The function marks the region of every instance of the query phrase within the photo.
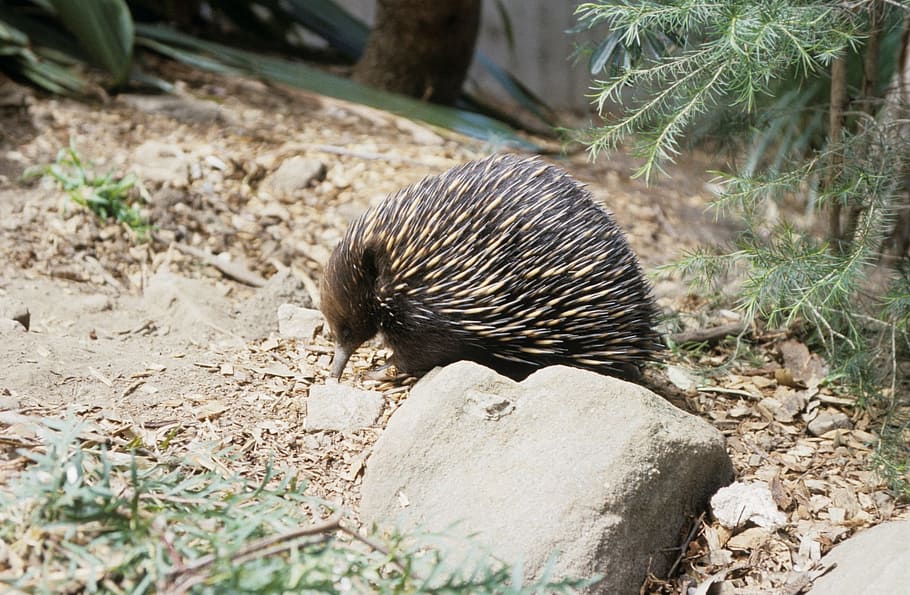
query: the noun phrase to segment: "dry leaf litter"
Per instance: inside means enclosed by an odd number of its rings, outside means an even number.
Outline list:
[[[0,352],[0,483],[28,464],[16,449],[39,448],[35,427],[42,418],[74,415],[89,422],[86,439],[107,442],[116,455],[138,440],[151,458],[189,455],[200,468],[261,478],[266,462],[293,469],[309,482],[310,492],[356,511],[363,466],[375,440],[414,382],[375,372],[389,354],[376,342],[357,351],[342,382],[384,394],[385,407],[374,428],[352,432],[304,431],[308,388],[326,381],[332,348],[323,331],[309,340],[269,335],[245,340],[224,311],[244,317],[256,284],[287,270],[315,296],[321,267],[353,217],[391,191],[496,149],[372,109],[250,81],[215,77],[164,64],[165,75],[180,80],[178,97],[126,97],[95,105],[39,96],[7,81],[0,84],[0,111],[5,131],[0,140],[0,298],[23,287],[33,318],[30,349],[6,341]],[[693,362],[675,361],[663,373],[685,393],[685,405],[723,430],[744,490],[767,490],[781,515],[781,524],[726,526],[708,517],[694,519],[678,564],[681,574],[667,581],[652,579],[646,592],[676,593],[713,587],[724,593],[797,593],[808,585],[823,554],[854,531],[907,513],[870,469],[876,421],[822,384],[825,364],[799,342],[768,335],[759,342],[761,363],[705,377],[700,373],[727,364],[731,354],[718,349]],[[703,175],[709,161],[693,156],[651,187],[629,179],[630,164],[621,158],[591,164],[580,154],[560,161],[614,211],[647,269],[672,261],[684,249],[729,237],[734,224],[713,221],[703,210],[712,195]],[[24,167],[49,163],[71,142],[98,172],[137,173],[152,200],[145,210],[156,227],[153,241],[140,243],[120,225],[105,223],[73,205],[51,183],[25,184],[18,179]],[[156,276],[170,272],[202,283],[188,288],[190,302],[225,306],[152,317],[140,297]],[[693,325],[728,322],[699,320],[701,300],[671,278],[654,283],[661,305],[668,310],[692,313]],[[210,453],[229,446],[242,455],[226,470]]]

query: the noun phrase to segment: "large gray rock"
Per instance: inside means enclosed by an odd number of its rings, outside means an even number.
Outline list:
[[[815,580],[810,593],[814,595],[883,595],[910,593],[910,520],[890,522],[862,531],[832,549],[821,561],[823,568],[836,564],[831,571]]]
[[[430,373],[415,386],[406,402],[394,413],[367,463],[362,489],[361,514],[363,522],[414,530],[470,535],[501,560],[511,563],[522,562],[528,577],[538,577],[552,552],[559,552],[553,576],[588,577],[601,573],[605,578],[591,592],[616,594],[637,593],[649,569],[660,576],[678,554],[665,549],[679,545],[679,536],[688,516],[704,509],[712,493],[732,479],[732,465],[725,452],[723,436],[706,422],[683,412],[640,386],[586,371],[562,367],[544,368],[518,384],[472,362],[459,362]]]

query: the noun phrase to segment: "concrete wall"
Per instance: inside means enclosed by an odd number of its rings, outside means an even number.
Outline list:
[[[576,25],[574,12],[579,0],[484,0],[482,25],[477,47],[510,72],[553,107],[581,111],[590,110],[586,97],[590,81],[586,60],[574,61],[572,57],[574,45],[591,36],[570,35],[565,32]],[[374,0],[335,0],[342,6],[369,23],[373,22]],[[510,48],[498,6],[504,8],[510,19],[515,46]],[[486,90],[493,88],[476,64],[471,71],[471,77]]]

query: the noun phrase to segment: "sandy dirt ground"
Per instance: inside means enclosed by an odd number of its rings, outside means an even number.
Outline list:
[[[210,452],[213,446],[239,449],[238,470],[255,477],[269,460],[298,469],[314,493],[356,510],[363,465],[372,444],[412,383],[370,373],[389,354],[376,342],[357,351],[343,382],[383,392],[386,404],[380,425],[353,433],[304,432],[308,387],[325,382],[332,344],[323,333],[308,341],[279,337],[276,309],[285,302],[313,308],[322,266],[351,219],[386,194],[414,181],[500,149],[373,110],[246,80],[222,78],[173,69],[182,93],[176,97],[122,96],[97,105],[41,96],[7,81],[0,84],[0,304],[30,311],[29,330],[0,329],[0,412],[42,417],[76,415],[123,444],[139,442],[153,450],[166,443],[170,453]],[[707,375],[730,358],[722,349],[672,361],[677,372],[697,380],[702,389],[687,392],[687,408],[709,419],[727,434],[740,479],[768,482],[789,522],[782,530],[732,534],[707,518],[699,521],[680,563],[684,575],[649,585],[651,592],[677,592],[694,583],[723,579],[742,589],[783,589],[833,544],[858,529],[902,512],[869,467],[874,421],[810,377],[814,355],[780,348],[783,336],[757,342],[755,361]],[[622,157],[589,163],[585,155],[555,156],[546,157],[568,169],[614,212],[647,271],[675,260],[688,248],[729,238],[736,224],[715,221],[704,209],[711,196],[705,156],[688,157],[650,186],[629,177],[630,163]],[[52,163],[60,149],[71,145],[99,173],[136,174],[149,198],[144,211],[156,228],[145,242],[119,224],[102,221],[72,203],[53,181],[22,181],[26,168]],[[655,291],[675,330],[735,321],[735,314],[709,309],[676,278],[655,279]],[[815,436],[806,427],[821,411],[845,414],[850,425]],[[785,386],[774,371],[800,365],[810,382]],[[0,482],[25,463],[9,447],[0,458]],[[0,417],[0,435],[16,436],[15,417]]]

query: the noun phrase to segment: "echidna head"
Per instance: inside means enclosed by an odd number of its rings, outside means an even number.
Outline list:
[[[325,270],[321,288],[321,300],[320,307],[332,331],[335,342],[335,353],[331,373],[333,378],[340,378],[347,362],[354,351],[362,344],[377,334],[378,328],[374,291],[376,276],[375,262],[371,250],[352,250],[351,246],[344,242],[335,248]]]

